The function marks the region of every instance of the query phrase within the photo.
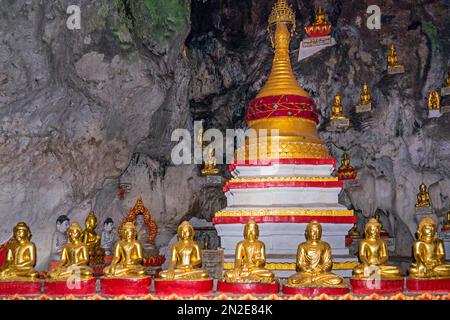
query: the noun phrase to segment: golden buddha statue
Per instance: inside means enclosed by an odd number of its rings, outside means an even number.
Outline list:
[[[262,241],[258,240],[259,234],[259,228],[255,221],[251,220],[244,226],[244,240],[239,242],[236,247],[235,260],[234,269],[225,272],[223,278],[224,282],[255,283],[270,283],[276,280],[273,272],[265,268],[266,259],[265,258],[265,246]]]
[[[82,242],[86,244],[88,248],[90,259],[90,265],[96,265],[103,264],[104,260],[104,250],[101,246],[101,236],[97,234],[95,230],[97,226],[97,219],[94,212],[92,210],[86,218],[85,223],[86,228],[83,232],[82,237]]]
[[[372,275],[378,276],[382,279],[396,279],[401,278],[401,271],[399,267],[387,265],[388,257],[388,250],[386,242],[380,238],[381,226],[379,222],[375,218],[371,218],[365,225],[365,238],[360,241],[359,246],[359,254],[360,264],[353,269],[353,279],[374,279]]]
[[[331,25],[326,19],[324,10],[322,6],[318,6],[318,8],[316,12],[314,21],[312,25],[307,25],[304,29],[308,36],[317,36],[324,36],[330,34],[331,30]]]
[[[397,67],[401,66],[398,62],[398,58],[396,52],[395,46],[392,43],[390,46],[390,52],[388,56],[387,57],[387,63],[388,67]]]
[[[322,234],[322,228],[319,222],[315,221],[311,221],[306,227],[305,236],[307,241],[300,244],[297,251],[296,262],[297,269],[299,272],[293,275],[288,278],[288,286],[299,287],[338,287],[340,286],[345,287],[343,278],[332,273],[331,270],[333,265],[331,248],[329,244],[321,240]]]
[[[121,240],[116,243],[114,249],[114,257],[111,263],[108,267],[104,268],[103,272],[105,277],[129,277],[133,278],[140,277],[145,277],[147,274],[147,270],[143,265],[144,256],[142,244],[137,239],[137,231],[133,222],[126,222],[122,227],[120,236]]]
[[[419,192],[417,195],[417,202],[415,205],[416,208],[423,207],[431,207],[430,196],[428,190],[427,192],[427,187],[423,182],[419,187]]]
[[[207,152],[207,156],[205,160],[204,168],[200,172],[204,175],[216,175],[219,173],[219,169],[217,167],[217,163],[215,155],[215,149],[212,147],[208,147]]]
[[[332,106],[332,113],[330,119],[333,120],[345,120],[349,119],[343,114],[343,107],[341,101],[341,97],[340,95],[336,95],[334,99],[334,102]]]
[[[434,90],[430,92],[428,98],[428,109],[431,110],[440,110],[440,97],[438,92]]]
[[[189,222],[185,221],[179,225],[177,232],[179,241],[172,245],[170,253],[170,260],[168,270],[162,271],[159,275],[160,278],[164,280],[195,280],[208,279],[208,273],[200,267],[202,266],[201,250],[199,246],[194,240],[194,230],[192,226]]]
[[[450,87],[450,70],[449,68],[447,77],[446,81],[446,85],[449,89]]]
[[[337,171],[336,176],[340,180],[344,180],[355,179],[357,175],[356,171],[351,165],[348,153],[344,151],[342,162]]]
[[[360,97],[360,105],[367,105],[371,103],[372,101],[371,94],[369,88],[367,84],[363,84],[362,87],[362,91]]]
[[[385,231],[381,222],[381,218],[379,213],[378,213],[376,214],[375,215],[375,219],[377,220],[381,227],[381,231],[380,232],[385,234],[389,233],[386,230]]]
[[[89,262],[89,257],[88,246],[82,242],[82,231],[81,226],[77,223],[72,223],[67,232],[69,241],[64,247],[59,261],[54,270],[48,273],[47,278],[51,280],[59,280],[63,281],[73,276],[77,277],[79,276],[83,280],[87,280],[93,278],[93,270],[88,266]]]
[[[6,257],[2,266],[0,269],[0,281],[35,281],[38,277],[38,273],[34,268],[36,264],[36,247],[34,243],[30,241],[32,235],[30,229],[24,222],[20,222],[13,228],[13,240],[7,245],[6,252]]]
[[[408,270],[411,277],[416,279],[427,278],[425,279],[434,278],[450,278],[450,264],[444,264],[445,256],[444,242],[436,237],[436,223],[431,217],[425,217],[420,221],[417,232],[417,240],[415,240],[413,247],[413,251],[415,262],[411,264]]]
[[[348,153],[346,152],[344,152],[342,162],[338,170],[354,170],[352,166],[351,165]]]

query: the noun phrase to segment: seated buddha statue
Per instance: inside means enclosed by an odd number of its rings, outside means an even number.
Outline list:
[[[341,101],[341,97],[340,95],[336,95],[334,99],[334,102],[332,106],[332,111],[330,119],[333,120],[344,120],[348,119],[343,113],[343,107]]]
[[[352,166],[351,165],[348,153],[346,152],[344,152],[342,162],[338,170],[354,170]]]
[[[357,171],[353,168],[350,162],[349,156],[347,152],[344,152],[342,162],[337,171],[336,175],[340,181],[341,180],[355,179],[357,175]]]
[[[425,217],[420,221],[417,232],[417,240],[415,240],[413,247],[413,253],[415,262],[411,264],[408,270],[411,277],[419,279],[424,278],[450,278],[450,264],[444,263],[445,257],[445,251],[443,241],[436,237],[436,223],[431,217]]]
[[[365,105],[370,104],[372,100],[371,95],[369,88],[367,84],[363,84],[362,87],[362,91],[360,97],[360,103],[361,105]]]
[[[304,29],[308,36],[324,36],[330,34],[331,30],[331,25],[326,19],[324,10],[322,6],[318,6],[318,8],[316,12],[314,22],[310,25],[306,26]]]
[[[265,246],[262,241],[258,240],[259,234],[259,228],[255,221],[251,220],[244,226],[244,240],[239,242],[236,247],[235,260],[234,269],[225,272],[223,278],[224,282],[257,283],[270,283],[275,281],[275,276],[273,272],[265,268],[266,259],[265,256]]]
[[[450,211],[448,211],[447,214],[446,220],[442,227],[442,229],[449,230],[450,230]]]
[[[34,243],[30,241],[32,235],[30,229],[24,222],[20,222],[13,228],[13,240],[7,245],[6,257],[2,266],[0,269],[0,281],[33,281],[38,279],[38,272],[34,269],[36,262],[36,247]]]
[[[93,278],[93,270],[88,266],[89,262],[89,257],[88,246],[82,242],[82,231],[81,226],[77,223],[72,223],[67,231],[69,242],[64,247],[59,261],[54,270],[47,273],[47,278],[51,280],[59,280],[63,281],[73,276],[80,276],[82,280],[87,280]]]
[[[215,150],[212,146],[207,149],[207,158],[206,156],[204,167],[201,172],[204,175],[216,175],[219,173],[219,169],[217,167],[217,161],[215,155]]]
[[[374,273],[382,279],[395,279],[401,277],[401,271],[399,267],[387,265],[388,257],[388,248],[386,242],[380,238],[381,226],[379,222],[375,218],[371,218],[365,225],[365,238],[360,241],[359,246],[359,256],[360,264],[353,269],[353,279],[366,279],[371,278]]]
[[[143,248],[141,243],[136,239],[137,233],[135,226],[132,222],[125,223],[121,229],[120,240],[115,244],[113,253],[114,257],[109,267],[104,268],[103,272],[105,277],[129,277],[133,278],[138,277],[142,277],[147,275],[147,270],[143,265]]]
[[[439,110],[440,108],[440,97],[438,92],[434,90],[430,92],[428,98],[428,109],[431,110]]]
[[[448,73],[446,81],[446,85],[449,89],[450,87],[450,70],[448,70]]]
[[[101,246],[101,237],[97,234],[95,230],[97,226],[97,219],[94,212],[92,210],[86,218],[85,223],[86,228],[83,232],[82,237],[82,241],[87,245],[90,259],[90,265],[96,265],[103,264],[104,256],[104,250]]]
[[[430,196],[428,190],[427,192],[427,187],[423,182],[419,187],[419,192],[417,195],[417,202],[415,205],[416,208],[425,207],[431,207]]]
[[[387,63],[388,67],[396,67],[400,66],[396,52],[395,46],[392,43],[390,46],[390,52],[388,56],[387,57]]]
[[[355,239],[360,238],[361,235],[358,229],[358,227],[357,223],[354,223],[353,227],[348,231],[348,234],[350,237]]]
[[[322,232],[322,228],[319,222],[315,221],[311,221],[306,227],[305,236],[307,241],[300,244],[297,251],[296,262],[297,269],[299,272],[293,275],[288,278],[288,286],[325,287],[332,287],[343,286],[344,281],[342,277],[341,277],[330,272],[333,265],[331,248],[329,244],[321,240]]]
[[[179,241],[172,245],[170,252],[170,258],[168,270],[162,271],[159,275],[162,280],[195,280],[208,279],[208,273],[201,268],[202,264],[201,250],[198,244],[194,240],[194,230],[192,226],[189,222],[185,221],[179,225],[177,232]]]

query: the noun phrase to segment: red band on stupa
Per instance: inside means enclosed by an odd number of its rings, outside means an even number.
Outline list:
[[[279,95],[275,96],[270,96],[254,99],[250,101],[246,117],[246,122],[274,117],[288,116],[312,120],[318,123],[317,108],[313,100],[307,97],[296,95]]]

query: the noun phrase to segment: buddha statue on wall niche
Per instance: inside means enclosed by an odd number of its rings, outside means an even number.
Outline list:
[[[380,239],[381,225],[375,218],[371,218],[365,225],[365,238],[360,241],[358,253],[360,262],[360,264],[353,269],[353,279],[368,279],[373,277],[373,275],[382,279],[397,279],[401,278],[401,271],[399,267],[387,265],[388,257],[388,249],[386,241]]]
[[[331,248],[329,244],[321,240],[322,234],[322,228],[319,222],[315,221],[311,221],[306,227],[305,236],[307,241],[300,244],[298,247],[296,259],[296,267],[299,272],[289,277],[287,285],[293,287],[345,287],[343,278],[332,273],[331,270],[333,265]]]
[[[53,280],[62,281],[67,279],[72,276],[80,277],[83,280],[90,280],[93,276],[93,271],[89,266],[89,253],[88,246],[82,242],[82,232],[81,226],[77,223],[72,223],[67,231],[69,242],[64,247],[59,261],[54,270],[49,272],[47,276],[48,279]]]
[[[265,256],[265,246],[262,241],[258,240],[259,234],[259,228],[255,221],[251,220],[244,226],[244,240],[239,242],[236,247],[235,260],[234,269],[225,272],[223,278],[224,282],[257,283],[271,283],[276,280],[273,272],[265,268],[266,259]]]
[[[333,120],[344,120],[349,119],[344,115],[343,110],[343,108],[340,95],[336,95],[334,99],[334,102],[332,106],[331,115],[330,119]]]
[[[417,195],[417,202],[415,205],[416,208],[425,207],[431,207],[430,197],[427,187],[423,182],[419,187],[419,192]]]
[[[394,44],[391,44],[389,49],[390,51],[388,56],[387,57],[387,61],[388,67],[396,67],[401,66],[398,61],[398,59],[395,46]]]
[[[314,22],[310,25],[306,26],[304,29],[306,34],[310,37],[322,37],[330,34],[331,32],[332,27],[330,23],[326,20],[325,12],[322,6],[318,6],[318,8],[316,12]]]
[[[371,104],[372,100],[371,94],[369,88],[367,84],[363,84],[362,87],[362,91],[360,97],[360,104],[363,105]]]
[[[104,269],[104,277],[108,278],[113,277],[131,277],[129,278],[144,277],[147,275],[147,270],[143,265],[143,261],[144,261],[142,244],[136,239],[137,235],[136,226],[131,222],[126,222],[121,229],[120,240],[115,244],[113,253],[114,257],[110,265]]]
[[[34,269],[37,260],[36,247],[34,243],[30,241],[32,235],[30,229],[24,222],[20,222],[13,228],[13,240],[8,243],[6,250],[6,257],[3,264],[0,269],[0,281],[36,281],[38,278],[38,272]]]
[[[450,278],[450,264],[445,264],[445,250],[443,241],[437,238],[436,223],[431,217],[425,217],[420,221],[417,232],[417,240],[414,241],[413,250],[414,258],[415,262],[411,264],[408,271],[411,277],[415,279],[448,278]]]
[[[160,272],[159,277],[163,280],[194,280],[209,279],[208,272],[202,269],[202,261],[201,250],[198,244],[194,240],[194,230],[192,226],[189,222],[185,221],[179,225],[177,232],[179,240],[171,246],[169,266],[167,270]]]
[[[440,98],[439,93],[435,90],[434,90],[430,92],[428,98],[428,109],[431,110],[440,110]]]

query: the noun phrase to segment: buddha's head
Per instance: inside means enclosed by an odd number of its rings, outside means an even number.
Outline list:
[[[244,238],[247,240],[254,241],[252,240],[257,240],[259,236],[259,227],[255,221],[253,220],[249,220],[251,221],[248,221],[244,228]]]
[[[194,229],[190,223],[186,221],[183,221],[179,226],[177,232],[178,236],[180,240],[191,240],[191,242],[194,238]]]
[[[337,105],[341,105],[341,97],[340,95],[336,95],[334,99],[334,104]]]
[[[430,217],[425,217],[420,221],[417,232],[418,239],[423,241],[426,242],[431,242],[435,239],[436,235],[436,222]]]
[[[121,236],[122,240],[124,240],[130,242],[136,239],[137,235],[137,233],[135,225],[131,222],[126,222],[122,227],[121,232]]]
[[[381,229],[381,225],[376,218],[372,218],[366,223],[365,228],[365,237],[371,239],[378,239],[380,236]]]
[[[82,235],[82,230],[81,226],[77,223],[72,223],[68,229],[67,232],[68,238],[69,236],[69,241],[73,243],[74,242],[79,242]]]
[[[14,238],[19,242],[28,241],[30,240],[32,235],[30,230],[28,226],[23,222],[19,222],[14,228],[13,230]]]
[[[425,184],[423,182],[419,187],[420,192],[424,192],[423,193],[427,192],[427,188]]]
[[[390,47],[390,51],[391,55],[395,55],[396,54],[396,50],[394,44],[391,44]]]
[[[314,220],[307,224],[305,235],[305,236],[308,241],[317,241],[321,239],[322,233],[322,227],[320,223],[318,221]]]
[[[70,219],[65,215],[61,215],[57,218],[56,223],[56,228],[59,232],[64,233],[66,233],[70,225]]]
[[[92,210],[88,215],[85,221],[85,223],[86,229],[91,230],[95,230],[95,229],[97,226],[97,219],[94,212]]]
[[[111,232],[113,230],[114,226],[114,220],[113,222],[112,218],[108,217],[104,222],[104,231]]]
[[[369,93],[369,89],[367,84],[363,84],[362,89],[363,94],[367,94],[366,95]]]
[[[322,6],[319,6],[317,10],[315,19],[315,23],[324,23],[325,21],[325,14],[324,10]]]

